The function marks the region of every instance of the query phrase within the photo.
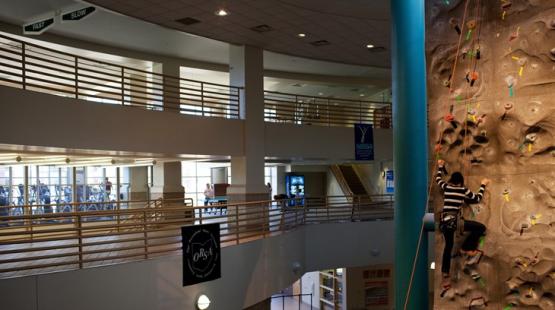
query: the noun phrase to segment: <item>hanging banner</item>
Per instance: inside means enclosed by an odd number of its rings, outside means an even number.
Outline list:
[[[374,160],[373,130],[372,125],[368,124],[355,124],[354,128],[355,132],[355,160]]]
[[[389,194],[390,194],[394,193],[394,171],[392,170],[387,170],[386,173],[386,193]]]
[[[182,227],[183,259],[183,286],[188,286],[217,279],[221,277],[221,264],[220,241],[220,228],[218,223],[213,224],[199,225]]]

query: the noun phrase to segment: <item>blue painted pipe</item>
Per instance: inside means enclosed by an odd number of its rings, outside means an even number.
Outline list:
[[[426,206],[428,187],[428,168],[427,109],[425,39],[425,0],[391,0],[392,26],[392,73],[394,142],[395,194],[395,240],[396,244],[395,265],[395,309],[403,309],[413,263]],[[427,233],[423,237],[412,286],[409,303],[407,309],[416,310],[428,310],[427,243]]]

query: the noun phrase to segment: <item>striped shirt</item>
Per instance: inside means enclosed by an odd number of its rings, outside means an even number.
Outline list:
[[[446,172],[444,168],[440,168],[437,172],[436,177],[436,181],[440,187],[444,192],[444,205],[443,212],[458,212],[462,206],[465,201],[468,203],[478,203],[482,200],[485,189],[485,185],[482,184],[477,194],[474,193],[467,188],[463,186],[458,186],[452,185],[446,182],[442,178],[444,170]]]

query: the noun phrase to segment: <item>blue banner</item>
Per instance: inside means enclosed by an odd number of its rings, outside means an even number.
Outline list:
[[[394,171],[392,170],[387,170],[386,173],[386,193],[389,194],[394,193]]]
[[[355,160],[374,160],[373,130],[372,125],[366,124],[355,124],[354,128],[355,130]]]

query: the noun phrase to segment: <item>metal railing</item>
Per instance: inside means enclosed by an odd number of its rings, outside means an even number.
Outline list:
[[[84,57],[28,42],[0,34],[0,85],[101,103],[145,108],[153,111],[175,110],[183,114],[200,116],[239,119],[241,88],[231,86],[199,81],[161,74]],[[264,100],[265,110],[264,117],[267,122],[287,123],[305,125],[336,126],[351,126],[356,123],[364,123],[373,124],[375,128],[391,128],[391,105],[387,102],[361,101],[290,94],[266,91]]]
[[[218,215],[205,213],[207,207],[186,206],[183,199],[140,201],[126,201],[127,209],[106,209],[99,211],[88,211],[79,204],[73,204],[73,212],[66,212],[0,217],[0,278],[23,276],[38,273],[84,268],[150,258],[178,252],[181,248],[180,228],[185,225],[197,225],[209,223],[220,223],[222,246],[228,246],[276,235],[303,225],[384,219],[393,218],[392,197],[386,196],[358,197],[330,196],[317,198],[288,199],[277,201],[262,201],[220,205],[225,210]]]
[[[236,87],[192,80],[160,74],[130,67],[123,66],[79,56],[16,39],[5,35],[0,35],[0,85],[8,86],[102,103],[140,107],[152,110],[176,110],[184,114],[213,117],[239,118],[240,89]]]
[[[313,297],[313,294],[294,294],[290,295],[277,295],[271,296],[271,310],[285,310],[291,308],[286,308],[286,300],[294,299],[287,306],[295,306],[292,304],[296,303],[298,307],[298,310],[304,310],[308,308],[311,310],[313,309],[313,305],[312,301]],[[309,297],[309,304],[303,302],[303,297]],[[279,301],[281,301],[281,305],[280,307]]]
[[[310,125],[331,126],[351,126],[357,123],[373,124],[374,128],[391,128],[391,104],[387,102],[363,101],[311,96],[306,96],[276,92],[265,91],[265,121],[270,122]]]

